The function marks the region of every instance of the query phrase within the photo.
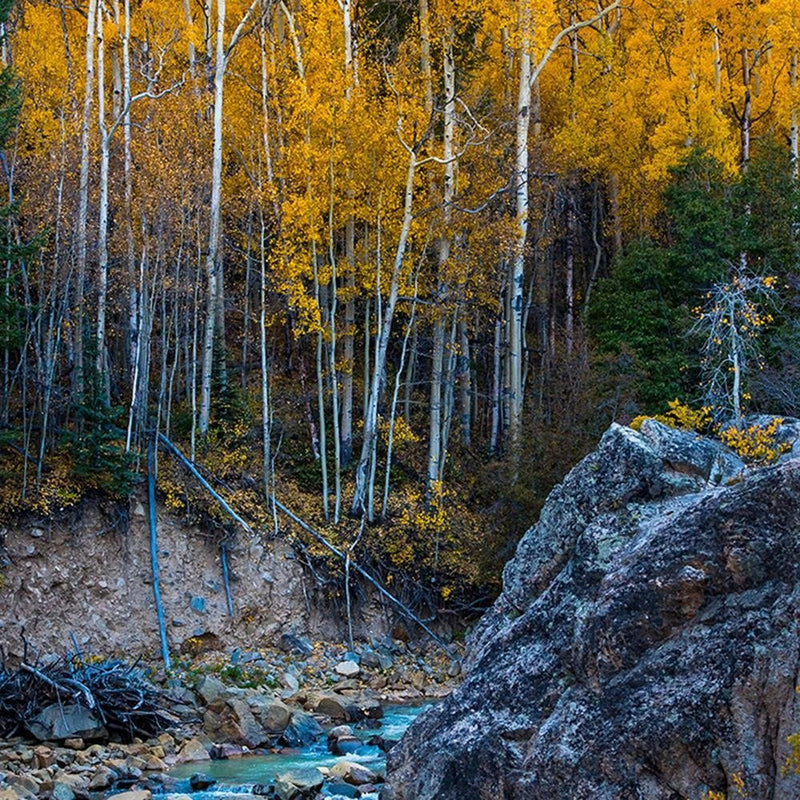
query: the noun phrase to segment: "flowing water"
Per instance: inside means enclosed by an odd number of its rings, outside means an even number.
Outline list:
[[[170,775],[180,781],[174,792],[187,794],[195,800],[243,800],[243,795],[251,794],[255,785],[266,786],[278,775],[293,769],[312,767],[330,767],[342,760],[355,761],[365,765],[378,774],[383,774],[385,767],[385,755],[378,747],[367,745],[366,740],[377,734],[388,740],[398,740],[413,721],[432,704],[427,703],[419,705],[387,706],[380,727],[361,730],[354,728],[354,734],[366,742],[355,753],[344,756],[332,756],[328,750],[326,737],[322,736],[317,742],[304,748],[280,754],[257,755],[234,759],[182,764],[170,771]],[[192,793],[189,789],[189,777],[198,772],[218,782],[206,791]]]

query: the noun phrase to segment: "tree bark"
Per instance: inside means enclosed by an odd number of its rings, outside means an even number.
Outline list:
[[[91,121],[94,86],[94,58],[96,30],[97,0],[88,0],[87,21],[85,44],[85,80],[83,112],[81,126],[81,149],[79,187],[79,204],[76,228],[77,272],[75,306],[74,310],[76,319],[74,328],[75,388],[77,397],[82,399],[84,387],[84,356],[83,335],[84,301],[86,278],[88,226],[89,168],[91,141]]]

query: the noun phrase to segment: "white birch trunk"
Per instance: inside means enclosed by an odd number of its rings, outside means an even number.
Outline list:
[[[75,309],[74,353],[75,361],[75,385],[77,397],[82,398],[84,385],[83,324],[87,255],[89,182],[89,165],[91,142],[91,121],[94,84],[94,58],[96,31],[97,0],[88,0],[87,21],[85,44],[85,80],[83,112],[81,126],[81,149],[79,187],[79,204],[76,228],[77,270]]]
[[[514,252],[511,260],[508,287],[510,304],[509,335],[509,434],[511,451],[515,458],[518,457],[521,440],[523,401],[522,381],[524,353],[523,311],[524,273],[524,259],[528,228],[529,193],[528,180],[528,150],[531,98],[531,69],[532,17],[529,0],[519,0],[518,17],[520,35],[519,60],[519,80],[516,115],[515,177],[515,231]]]
[[[221,220],[222,143],[223,98],[225,66],[224,32],[225,28],[226,0],[216,0],[217,17],[216,36],[216,58],[214,80],[212,179],[208,247],[205,264],[207,287],[207,298],[205,328],[202,358],[201,391],[200,409],[198,425],[201,438],[205,439],[208,432],[210,417],[215,325],[219,302],[219,288],[218,284],[220,257],[219,249]]]
[[[352,516],[359,516],[365,511],[368,466],[377,432],[377,421],[382,379],[385,374],[387,351],[400,284],[400,280],[413,218],[413,192],[417,166],[417,154],[412,150],[409,156],[404,195],[404,207],[403,220],[395,254],[388,296],[379,323],[378,340],[374,355],[374,364],[367,410],[364,421],[364,430],[361,451],[355,474],[355,486],[353,499],[350,510]]]
[[[96,366],[98,378],[104,376],[108,379],[108,372],[105,368],[106,305],[108,282],[108,238],[109,148],[108,131],[105,116],[105,51],[103,9],[101,5],[97,12],[97,87],[98,101],[97,105],[100,140],[100,173],[99,196],[97,317],[96,334]],[[106,395],[103,399],[108,403],[110,398]]]

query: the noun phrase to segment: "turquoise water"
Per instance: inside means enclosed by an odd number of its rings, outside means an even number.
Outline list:
[[[176,792],[187,793],[195,800],[225,800],[229,797],[242,800],[242,794],[250,794],[253,786],[258,784],[267,785],[278,775],[287,771],[305,767],[332,766],[341,760],[355,761],[364,764],[378,774],[383,774],[385,767],[385,754],[377,747],[364,744],[356,753],[337,757],[328,753],[326,736],[322,736],[316,743],[300,750],[293,750],[283,754],[256,755],[233,759],[189,763],[177,766],[169,774],[182,782]],[[398,740],[417,717],[430,707],[430,702],[421,705],[387,706],[379,728],[360,730],[354,727],[354,734],[365,741],[377,734],[387,739]],[[188,792],[188,780],[194,773],[200,773],[216,780],[217,784],[202,792]]]

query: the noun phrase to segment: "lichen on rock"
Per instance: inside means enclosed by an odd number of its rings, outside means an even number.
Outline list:
[[[800,706],[795,688],[800,662],[797,611],[800,599],[800,464],[797,446],[774,466],[751,469],[720,443],[649,420],[639,433],[614,424],[592,454],[579,463],[550,495],[537,524],[527,532],[504,572],[504,592],[479,624],[470,640],[465,682],[442,705],[423,714],[389,755],[387,795],[400,800],[457,800],[484,797],[530,800],[569,798],[664,800],[701,797],[705,791],[732,792],[740,780],[752,800],[800,797],[800,783],[781,769],[791,750],[786,738],[800,728]],[[786,430],[797,431],[797,420],[786,420]]]

